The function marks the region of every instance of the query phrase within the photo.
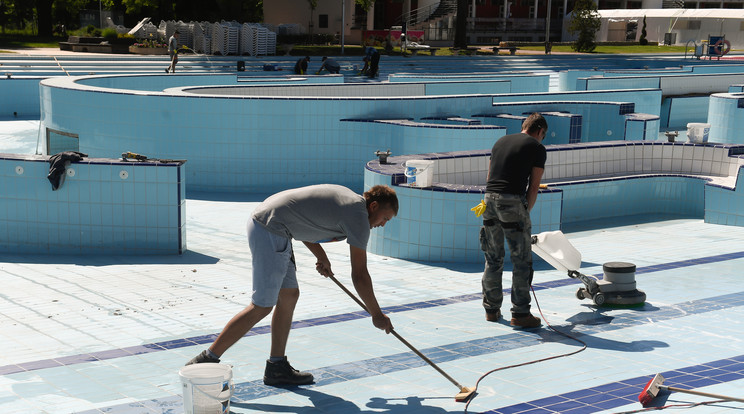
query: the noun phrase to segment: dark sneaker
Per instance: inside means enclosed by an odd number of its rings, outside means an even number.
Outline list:
[[[498,322],[501,318],[501,311],[491,312],[486,311],[486,320],[490,322]]]
[[[526,314],[528,315],[518,317],[514,316],[512,317],[510,325],[515,327],[526,328],[535,328],[541,326],[541,320],[538,318],[530,314]]]
[[[165,73],[169,73],[169,69],[165,69]]]
[[[200,354],[193,358],[184,365],[189,365],[201,363],[219,363],[221,359],[217,358],[213,358],[208,355],[206,350],[205,350],[200,353]]]
[[[263,380],[265,385],[304,385],[314,383],[314,378],[312,374],[308,372],[301,372],[293,368],[286,359],[285,360],[273,363],[268,360],[266,362],[265,374]]]

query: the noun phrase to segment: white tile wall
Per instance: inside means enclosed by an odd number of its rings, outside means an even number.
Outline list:
[[[554,183],[571,180],[636,174],[667,173],[701,175],[713,178],[720,184],[722,178],[735,178],[740,166],[744,165],[744,158],[733,158],[728,156],[728,148],[703,145],[692,145],[677,143],[663,143],[630,145],[621,143],[614,146],[600,145],[568,150],[549,150],[543,182]],[[439,159],[434,162],[434,182],[468,185],[485,185],[487,175],[489,155],[468,157]]]

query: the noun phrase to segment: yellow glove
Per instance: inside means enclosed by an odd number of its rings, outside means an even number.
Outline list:
[[[486,208],[486,204],[484,200],[481,200],[479,204],[472,208],[471,209],[477,217],[480,217],[484,212]]]
[[[320,75],[320,71],[316,71],[315,74],[316,75]]]

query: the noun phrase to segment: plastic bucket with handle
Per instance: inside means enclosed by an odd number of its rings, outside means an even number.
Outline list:
[[[410,186],[421,187],[428,187],[432,185],[433,177],[433,161],[425,160],[408,160],[406,163],[405,175],[407,178],[407,182]]]
[[[703,143],[708,142],[708,137],[711,125],[707,123],[687,123],[687,136],[689,142],[698,143]]]
[[[234,391],[232,376],[232,369],[229,365],[214,363],[200,363],[186,366],[180,369],[179,373],[182,383],[184,410],[185,414],[229,414],[230,399]]]

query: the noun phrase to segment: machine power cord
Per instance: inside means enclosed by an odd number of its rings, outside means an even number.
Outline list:
[[[475,384],[473,396],[466,404],[464,411],[465,414],[467,414],[470,403],[475,399],[479,383],[487,376],[495,372],[528,365],[546,361],[563,357],[567,357],[582,352],[587,348],[587,344],[583,341],[569,334],[560,331],[554,328],[548,321],[543,314],[536,296],[534,289],[531,287],[533,297],[534,297],[537,308],[542,318],[551,330],[559,334],[582,344],[582,348],[572,352],[553,356],[540,359],[512,365],[500,367],[487,372],[480,377]]]

